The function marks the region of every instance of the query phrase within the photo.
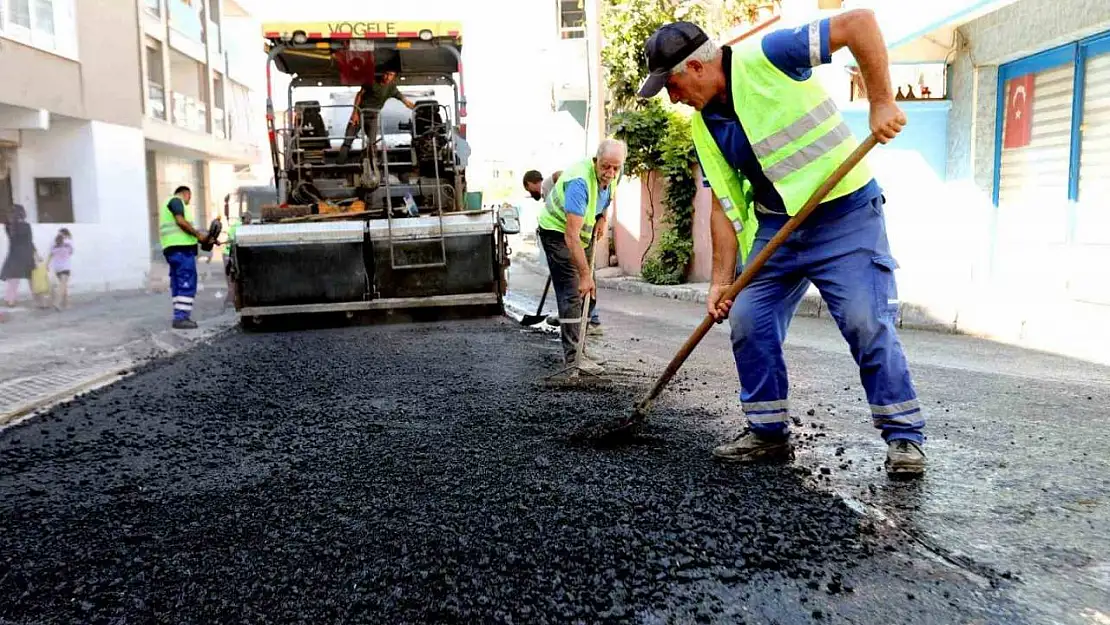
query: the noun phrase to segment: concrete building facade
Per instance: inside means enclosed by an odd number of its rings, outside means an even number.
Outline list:
[[[237,171],[258,160],[262,121],[250,112],[262,66],[260,61],[249,68],[220,40],[227,23],[252,22],[249,12],[232,0],[0,0],[0,137],[0,212],[5,217],[15,203],[27,209],[37,247],[44,256],[58,228],[66,227],[74,234],[73,288],[77,291],[142,287],[163,273],[155,234],[156,206],[180,183],[194,187],[198,213],[209,218],[222,208],[222,195],[237,186]],[[7,253],[7,239],[0,241],[0,258]],[[205,17],[198,41],[195,26]]]

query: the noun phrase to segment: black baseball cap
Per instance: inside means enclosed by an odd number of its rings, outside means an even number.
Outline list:
[[[645,41],[645,54],[650,74],[639,89],[639,97],[652,98],[663,89],[670,73],[675,67],[709,40],[707,34],[698,26],[690,22],[681,21],[661,26]]]

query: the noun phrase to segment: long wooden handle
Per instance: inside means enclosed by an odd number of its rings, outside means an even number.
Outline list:
[[[749,285],[770,257],[819,205],[822,199],[877,145],[878,141],[874,135],[870,135],[828,178],[810,197],[799,212],[785,223],[768,243],[744,269],[741,274],[728,288],[722,296],[722,300],[734,300],[741,290]],[[681,347],[647,394],[638,403],[635,410],[639,413],[645,412],[715,323],[713,317],[708,314]]]

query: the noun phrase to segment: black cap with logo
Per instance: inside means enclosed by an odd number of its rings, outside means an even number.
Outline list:
[[[657,29],[648,39],[645,44],[645,53],[650,74],[640,87],[639,96],[647,98],[655,96],[665,85],[671,71],[705,43],[709,40],[707,34],[695,24],[683,21],[664,25]]]

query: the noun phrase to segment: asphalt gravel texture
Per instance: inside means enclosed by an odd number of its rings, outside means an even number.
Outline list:
[[[821,477],[795,466],[742,468],[715,464],[707,451],[721,441],[698,427],[699,407],[682,403],[681,385],[656,403],[643,436],[615,449],[576,444],[567,435],[584,421],[627,412],[653,372],[626,372],[629,382],[600,391],[549,391],[534,382],[557,369],[557,346],[504,318],[443,323],[399,324],[248,334],[233,330],[210,344],[147,366],[132,376],[0,433],[0,623],[809,623],[877,623],[1028,622],[999,596],[1005,581],[972,577],[884,524],[856,512],[821,486]]]

